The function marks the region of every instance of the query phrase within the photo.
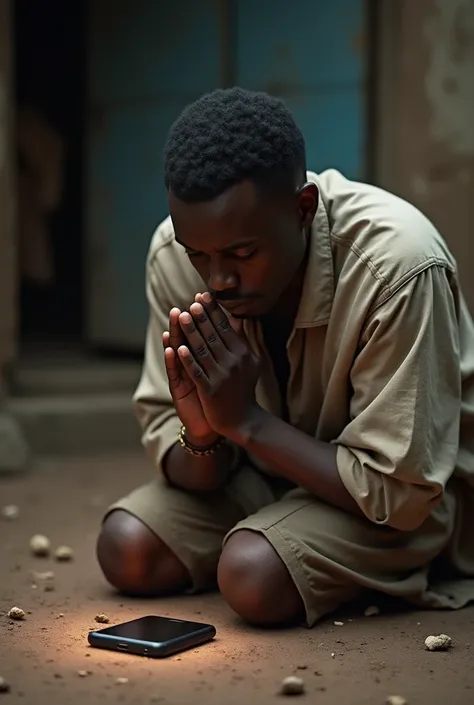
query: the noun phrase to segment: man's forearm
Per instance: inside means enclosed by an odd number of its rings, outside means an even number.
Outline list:
[[[326,502],[359,516],[365,516],[357,503],[346,489],[339,475],[336,459],[337,447],[332,444],[316,440],[275,416],[257,407],[254,413],[244,428],[234,434],[232,439],[246,451],[252,454],[287,479],[304,488]]]
[[[234,449],[228,444],[223,444],[214,454],[207,456],[195,456],[189,453],[177,442],[167,453],[163,462],[164,473],[170,483],[175,486],[189,491],[200,492],[208,492],[218,489],[224,485],[229,477],[234,459]]]

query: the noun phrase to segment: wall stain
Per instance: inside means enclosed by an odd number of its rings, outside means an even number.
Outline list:
[[[433,139],[444,143],[453,154],[474,156],[474,2],[470,0],[435,0],[435,11],[425,24],[424,33],[429,52],[428,65],[424,88],[431,111],[430,131]]]

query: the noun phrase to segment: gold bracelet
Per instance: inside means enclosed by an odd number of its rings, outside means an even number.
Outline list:
[[[218,438],[214,443],[209,446],[202,448],[190,444],[185,435],[186,429],[184,425],[182,425],[178,434],[178,440],[182,448],[187,452],[195,456],[209,456],[214,454],[226,441],[225,437]]]

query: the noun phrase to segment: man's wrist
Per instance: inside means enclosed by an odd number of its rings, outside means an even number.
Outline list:
[[[261,407],[256,403],[250,410],[247,416],[237,427],[227,434],[227,438],[243,448],[246,449],[258,435],[261,427],[267,421],[269,414]]]
[[[210,434],[205,436],[198,436],[194,435],[185,427],[184,435],[187,442],[193,447],[198,449],[203,448],[207,448],[212,446],[218,442],[222,438],[219,434],[215,433]]]

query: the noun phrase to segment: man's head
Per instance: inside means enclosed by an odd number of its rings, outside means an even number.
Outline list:
[[[282,101],[261,93],[235,88],[213,91],[187,107],[172,126],[165,149],[165,181],[168,191],[170,211],[177,241],[185,247],[193,265],[220,302],[236,316],[261,316],[273,308],[295,280],[305,261],[308,233],[317,208],[318,192],[315,184],[306,184],[306,167],[304,139],[291,114]]]

